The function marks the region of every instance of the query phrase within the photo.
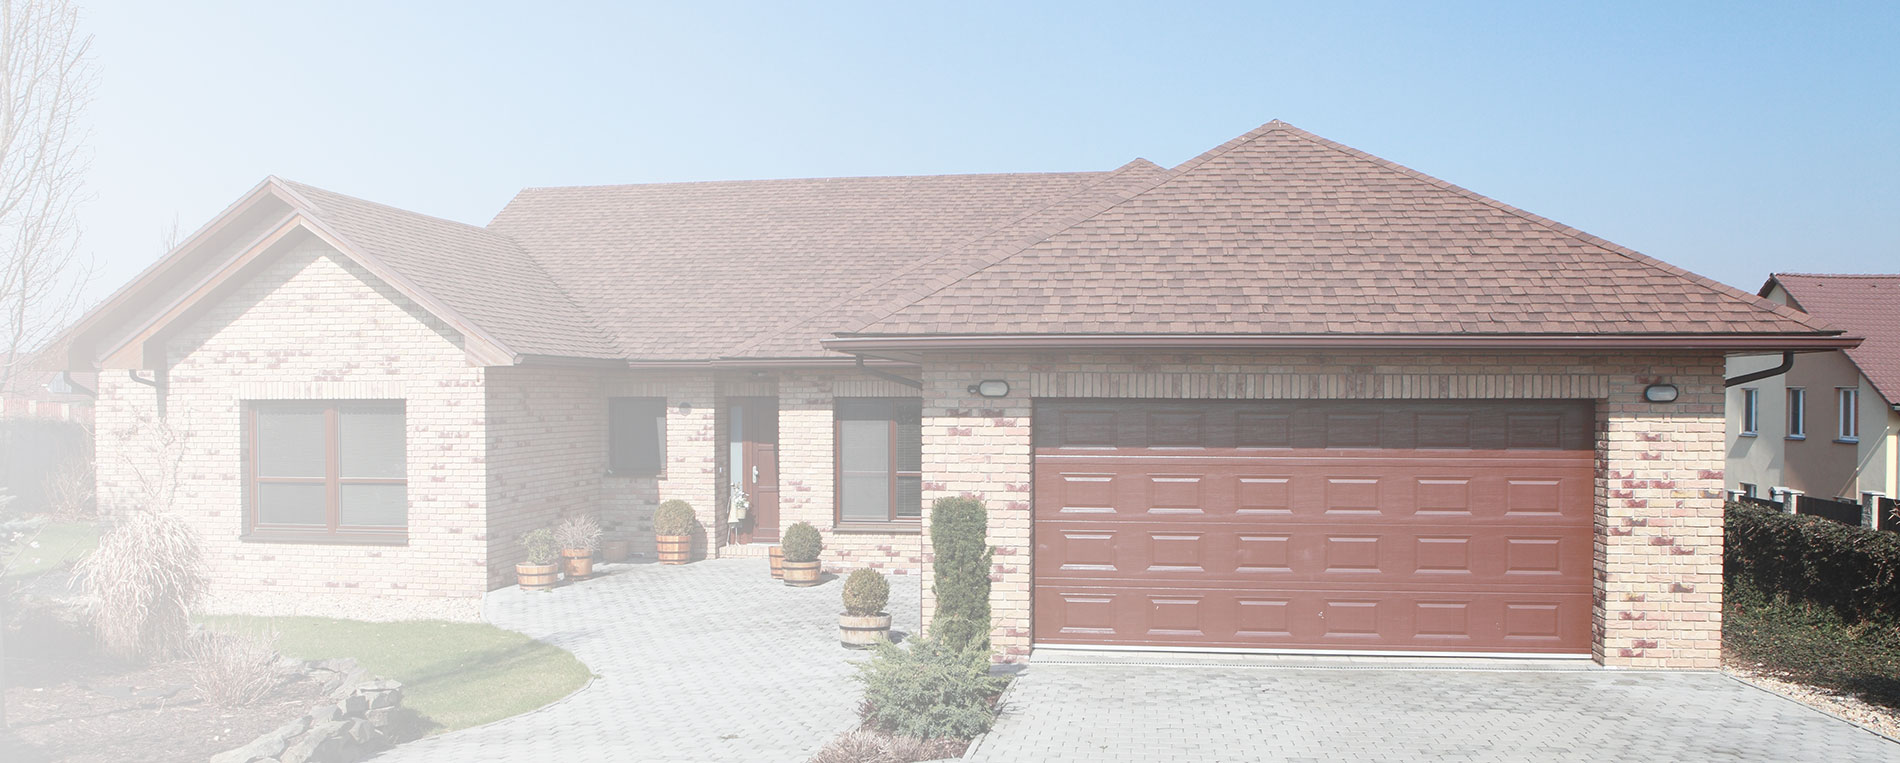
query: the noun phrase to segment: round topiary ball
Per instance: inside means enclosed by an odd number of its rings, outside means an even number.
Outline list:
[[[653,524],[654,534],[662,536],[684,536],[693,534],[697,526],[697,520],[690,504],[682,500],[674,499],[661,503],[654,514]]]
[[[790,562],[812,562],[817,561],[822,551],[822,540],[820,534],[809,523],[797,522],[786,528],[781,541],[783,560]]]
[[[868,568],[861,568],[852,572],[848,577],[843,588],[842,597],[847,615],[860,617],[875,615],[881,613],[888,601],[890,586],[883,574]]]

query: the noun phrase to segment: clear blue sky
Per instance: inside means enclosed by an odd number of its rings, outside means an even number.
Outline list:
[[[780,177],[1108,169],[1139,156],[1170,166],[1275,117],[1749,290],[1773,271],[1900,272],[1900,4],[1595,3],[1568,9],[1532,4],[1153,3],[999,4],[680,3],[681,7],[569,3],[153,3],[140,1],[87,4],[100,70],[86,243],[106,268],[94,291],[102,297],[154,260],[174,215],[188,234],[270,173],[442,217],[483,224],[522,186]]]

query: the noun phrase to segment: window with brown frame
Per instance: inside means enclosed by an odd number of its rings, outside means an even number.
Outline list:
[[[402,400],[351,400],[347,401],[252,401],[245,404],[246,540],[398,544],[406,542],[407,522],[405,409]]]
[[[836,519],[840,525],[890,523],[915,523],[921,517],[921,400],[912,398],[860,398],[838,400],[835,407]]]
[[[653,476],[664,472],[666,437],[666,399],[658,397],[617,397],[609,399],[609,469],[611,474],[623,476]]]

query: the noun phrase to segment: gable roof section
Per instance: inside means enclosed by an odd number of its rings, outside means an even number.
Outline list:
[[[817,357],[828,355],[817,342],[837,329],[819,322],[816,330],[797,330],[795,324],[832,306],[864,284],[879,281],[1011,225],[1100,181],[1107,173],[1085,172],[773,180],[526,189],[500,212],[488,227],[519,242],[609,333],[626,358],[637,360],[698,360],[730,356],[744,349],[777,357]],[[760,335],[792,330],[772,343],[762,343]]]
[[[613,359],[613,350],[586,318],[512,241],[484,229],[399,210],[271,177],[91,312],[53,343],[65,368],[91,368],[110,355],[113,362],[149,364],[153,350],[146,342],[162,335],[169,324],[189,316],[249,274],[283,240],[301,231],[316,236],[464,334],[472,359],[485,364],[518,362],[526,354]]]
[[[1190,160],[1147,189],[860,326],[826,345],[835,349],[881,344],[859,338],[1149,335],[1366,337],[1448,337],[1684,335],[1830,335],[1839,333],[1806,315],[1276,121]]]
[[[1777,283],[1787,292],[1797,308],[1863,338],[1860,346],[1843,350],[1889,405],[1900,405],[1900,274],[1854,275],[1778,273],[1771,276],[1760,292],[1765,297]]]

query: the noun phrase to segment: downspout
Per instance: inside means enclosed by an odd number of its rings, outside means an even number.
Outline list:
[[[129,380],[151,387],[155,390],[156,410],[157,415],[162,422],[166,417],[166,384],[165,377],[162,371],[154,369],[150,379],[141,377],[136,369],[127,370]]]
[[[1791,351],[1784,351],[1782,355],[1782,362],[1775,367],[1742,375],[1737,377],[1725,379],[1725,388],[1756,381],[1784,374],[1791,370],[1794,364],[1795,353]]]

